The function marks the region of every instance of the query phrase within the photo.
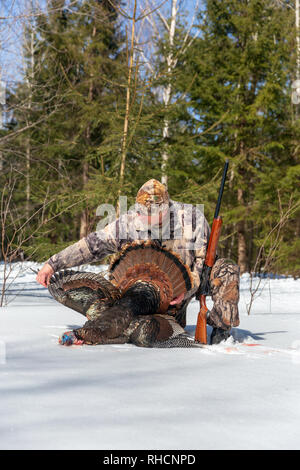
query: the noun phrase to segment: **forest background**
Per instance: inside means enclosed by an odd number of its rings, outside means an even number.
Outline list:
[[[219,253],[238,262],[242,272],[269,272],[300,276],[300,53],[299,0],[78,0],[3,0],[0,13],[0,90],[1,122],[0,137],[1,243],[0,260],[7,264],[21,259],[42,261],[95,230],[99,218],[96,211],[100,204],[109,203],[117,207],[119,195],[127,195],[129,205],[134,203],[136,192],[147,179],[157,178],[166,184],[172,199],[187,203],[204,204],[206,219],[212,222],[224,161],[229,160],[229,172],[222,204],[223,226]]]

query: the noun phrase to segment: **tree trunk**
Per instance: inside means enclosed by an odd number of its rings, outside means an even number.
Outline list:
[[[300,1],[296,0],[295,3],[295,15],[296,37],[296,82],[298,82],[297,86],[296,91],[299,90],[300,72],[300,10]],[[295,116],[297,120],[299,117],[299,97],[297,92],[297,102],[295,105]]]
[[[172,6],[171,21],[169,31],[169,41],[170,51],[166,58],[168,69],[168,76],[170,76],[175,64],[174,65],[173,53],[172,48],[174,44],[174,40],[176,24],[177,8],[177,0],[172,0]],[[162,173],[161,182],[167,186],[168,181],[167,172],[166,174],[169,156],[167,148],[166,140],[169,136],[169,122],[168,118],[165,118],[163,128],[163,140],[165,144],[164,149],[162,155],[162,162],[161,169]],[[167,112],[171,97],[171,85],[169,82],[163,91],[163,100],[166,112]]]
[[[34,77],[35,71],[35,51],[34,42],[35,36],[32,23],[30,26],[31,30],[29,43],[27,43],[27,50],[30,55],[30,64],[29,75],[30,79],[27,79],[28,95],[28,111],[29,121],[27,118],[27,125],[30,125],[33,96]],[[31,158],[31,140],[30,135],[26,140],[26,167],[25,180],[26,190],[25,213],[27,220],[30,214],[30,203],[31,189],[30,180]],[[31,0],[30,11],[33,12],[33,5]]]
[[[130,112],[131,90],[132,75],[133,71],[134,63],[135,32],[136,24],[136,20],[137,0],[134,0],[134,9],[132,18],[131,41],[129,56],[129,63],[127,84],[126,93],[126,105],[124,122],[123,131],[123,135],[121,145],[121,163],[120,168],[119,189],[118,193],[117,214],[118,218],[120,213],[119,201],[124,181],[126,161],[127,151],[127,143],[129,123]]]
[[[162,163],[161,167],[162,173],[161,182],[167,186],[168,182],[167,172],[167,166],[169,155],[166,147],[167,145],[166,140],[168,139],[169,135],[169,120],[164,118],[163,133],[164,149],[162,155]],[[164,91],[164,100],[165,110],[167,110],[168,105],[169,105],[171,93],[171,85],[169,84]]]
[[[299,80],[300,78],[300,0],[296,0],[295,5],[295,17],[296,37],[296,79]]]
[[[30,189],[31,191],[30,184],[30,155],[31,151],[30,146],[30,138],[28,138],[26,144],[26,202],[25,211],[26,219],[30,218],[29,217],[30,211]]]
[[[88,234],[88,209],[83,209],[80,220],[80,238],[86,237]],[[87,162],[83,162],[83,175],[82,177],[83,187],[85,187],[88,181],[88,171],[89,167]]]
[[[245,230],[245,224],[244,220],[240,220],[237,225],[238,243],[238,264],[240,267],[240,273],[242,274],[246,272],[248,272],[248,265],[247,248]],[[238,201],[239,205],[244,205],[243,192],[242,188],[238,188]]]
[[[80,220],[80,238],[86,237],[88,235],[89,227],[89,217],[88,210],[86,207],[82,212]],[[89,165],[87,161],[84,161],[83,164],[82,183],[83,191],[86,187],[89,179]],[[87,147],[88,149],[91,144],[91,127],[90,122],[86,129],[85,135],[86,139]],[[94,88],[93,79],[93,74],[91,74],[91,78],[88,93],[88,100],[90,103],[93,99],[93,92]],[[92,32],[92,38],[96,37],[96,27],[94,24]]]

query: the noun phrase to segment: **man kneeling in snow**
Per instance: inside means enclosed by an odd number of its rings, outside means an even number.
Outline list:
[[[128,212],[101,230],[91,233],[77,242],[51,257],[39,272],[37,276],[37,281],[44,286],[48,286],[53,273],[60,270],[101,260],[107,256],[120,251],[125,243],[141,240],[153,239],[163,247],[169,249],[178,254],[183,262],[190,268],[194,281],[194,287],[187,293],[178,296],[171,301],[167,313],[173,316],[182,327],[186,327],[186,310],[188,304],[199,288],[200,282],[210,231],[209,225],[202,212],[194,206],[183,204],[170,199],[166,187],[155,179],[151,179],[144,184],[137,193],[136,202],[145,211]],[[229,337],[231,328],[239,325],[238,303],[239,297],[239,267],[231,261],[224,259],[217,259],[212,269],[210,279],[211,293],[214,304],[206,322],[214,328],[211,337],[211,344],[216,344]],[[127,237],[122,237],[125,232]]]

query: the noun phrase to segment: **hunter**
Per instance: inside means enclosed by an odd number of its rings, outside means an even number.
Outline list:
[[[186,312],[188,304],[195,295],[199,287],[210,231],[207,221],[198,207],[184,204],[171,200],[165,186],[155,179],[150,179],[138,191],[136,199],[138,210],[128,212],[109,224],[103,229],[91,233],[77,242],[51,257],[39,271],[36,280],[46,288],[53,273],[68,268],[102,260],[107,256],[120,251],[123,245],[131,241],[153,239],[163,247],[178,253],[182,260],[191,270],[194,280],[194,288],[185,295],[180,295],[172,300],[167,313],[174,316],[183,329],[186,325]],[[211,336],[211,344],[217,344],[229,337],[231,328],[239,325],[238,303],[239,299],[239,267],[230,260],[217,258],[211,272],[210,282],[213,307],[210,311],[206,322],[213,328]]]

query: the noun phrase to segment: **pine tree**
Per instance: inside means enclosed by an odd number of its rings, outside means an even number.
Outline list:
[[[37,243],[40,243],[39,254],[43,257],[86,234],[95,224],[95,214],[97,205],[102,202],[113,202],[118,173],[116,169],[115,151],[120,142],[112,139],[113,119],[118,98],[123,99],[124,92],[120,86],[123,69],[123,59],[120,50],[120,43],[122,39],[117,22],[117,12],[109,1],[88,1],[79,2],[66,10],[64,0],[50,0],[48,4],[48,13],[37,16],[36,25],[37,36],[35,47],[35,70],[33,75],[29,63],[26,80],[32,87],[20,84],[18,91],[19,98],[30,90],[31,98],[30,120],[34,123],[40,123],[29,132],[22,133],[20,140],[24,148],[30,142],[32,161],[30,176],[34,190],[30,196],[34,207],[43,204],[45,199],[54,201],[47,206],[46,215],[48,219],[55,218],[47,224],[47,235],[42,233]],[[16,114],[19,127],[24,126],[24,121],[28,119],[23,110]],[[30,34],[29,26],[26,34]]]
[[[213,204],[211,186],[207,193],[207,184],[222,167],[225,157],[230,159],[229,187],[226,192],[224,200],[226,211],[226,242],[223,246],[227,252],[233,249],[232,243],[234,235],[234,248],[238,253],[238,261],[242,272],[247,271],[255,259],[260,242],[274,223],[275,213],[265,213],[267,209],[262,203],[260,186],[266,175],[276,184],[277,168],[287,169],[292,162],[293,148],[287,141],[290,130],[291,115],[290,88],[293,77],[294,52],[294,21],[291,9],[286,7],[274,8],[273,1],[247,0],[206,0],[205,10],[199,18],[200,37],[196,40],[183,65],[185,75],[182,79],[181,88],[186,87],[186,82],[190,81],[189,104],[192,111],[189,123],[197,146],[192,158],[199,175],[200,190],[196,185],[191,185],[196,196],[202,195],[210,214]],[[274,199],[269,201],[272,210],[277,203]],[[265,221],[269,218],[269,226]]]

